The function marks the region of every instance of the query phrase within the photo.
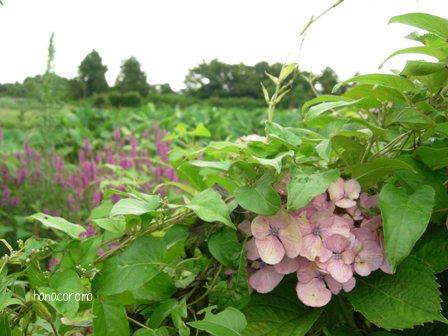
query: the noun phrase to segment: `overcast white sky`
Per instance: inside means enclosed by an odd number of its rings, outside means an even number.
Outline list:
[[[28,76],[42,73],[45,67],[47,43],[51,32],[55,32],[56,52],[55,71],[62,76],[73,77],[77,75],[77,68],[82,58],[94,48],[99,52],[108,68],[107,78],[110,84],[114,83],[122,60],[133,55],[141,62],[151,84],[168,82],[176,89],[182,88],[184,77],[188,69],[204,60],[218,58],[226,62],[254,64],[262,60],[272,62],[288,60],[298,62],[300,68],[317,72],[327,66],[332,67],[343,80],[357,72],[375,72],[379,64],[391,51],[414,44],[401,38],[411,30],[399,24],[387,25],[388,20],[391,16],[408,12],[420,11],[448,17],[448,0],[348,0],[320,20],[310,29],[300,56],[298,34],[312,14],[317,14],[331,5],[336,0],[3,0],[5,6],[0,8],[0,83],[22,80]],[[386,64],[386,70],[400,65],[400,60]]]

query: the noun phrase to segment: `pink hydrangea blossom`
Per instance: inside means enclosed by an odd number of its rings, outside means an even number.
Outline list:
[[[271,291],[280,283],[284,276],[284,275],[277,272],[274,267],[263,262],[257,264],[255,267],[259,267],[249,277],[249,284],[251,288],[260,293],[267,293]]]
[[[378,207],[377,197],[361,193],[361,187],[357,181],[339,179],[328,188],[327,192],[315,197],[303,208],[292,213],[282,210],[274,216],[258,216],[250,222],[246,220],[239,224],[239,231],[249,238],[246,245],[248,259],[251,263],[249,281],[250,287],[260,293],[266,293],[274,289],[281,281],[285,275],[296,272],[297,278],[296,292],[299,300],[310,307],[322,307],[330,301],[332,296],[342,291],[349,292],[356,286],[356,280],[354,275],[367,276],[374,271],[380,269],[387,273],[392,272],[384,252],[384,243],[381,218]],[[282,193],[281,188],[277,192]]]
[[[322,262],[326,261],[332,256],[332,252],[326,245],[326,240],[330,238],[333,235],[338,234],[345,237],[350,237],[350,228],[351,222],[348,220],[333,214],[334,206],[315,213],[311,217],[309,221],[303,216],[298,218],[299,225],[303,238],[303,242],[300,254],[313,262],[317,258]]]
[[[302,237],[298,225],[292,216],[285,211],[282,210],[273,216],[258,216],[251,222],[251,231],[255,239],[256,246],[261,258],[265,263],[273,265],[279,263],[285,255],[290,258],[294,258],[298,256],[302,245]]]
[[[350,208],[356,205],[356,199],[360,197],[361,188],[360,184],[355,180],[351,179],[346,181],[340,178],[328,187],[328,192],[331,200],[335,202],[336,206],[343,208]]]
[[[347,282],[353,275],[353,268],[352,264],[354,260],[354,254],[350,247],[350,240],[346,237],[337,234],[330,236],[326,241],[326,245],[328,249],[332,251],[332,255],[328,260],[323,263],[321,263],[321,267],[327,271],[335,280],[341,283]]]

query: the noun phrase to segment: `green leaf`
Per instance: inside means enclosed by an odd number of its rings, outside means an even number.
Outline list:
[[[224,171],[228,171],[230,168],[232,164],[232,162],[217,161],[209,161],[197,160],[196,160],[189,161],[190,164],[197,167],[204,168],[211,168]]]
[[[293,63],[286,65],[282,66],[279,76],[280,81],[282,81],[284,80],[297,69],[297,63]]]
[[[55,229],[63,232],[75,239],[79,239],[80,234],[86,230],[83,227],[77,224],[72,223],[60,217],[55,217],[41,213],[37,213],[27,218],[38,220],[41,223],[46,227]]]
[[[94,317],[93,322],[94,336],[125,336],[130,335],[130,331],[126,313],[124,306],[120,303],[118,299],[109,298],[95,299],[93,305],[93,313]]]
[[[431,221],[441,224],[445,222],[448,210],[448,193],[444,184],[446,180],[446,177],[443,171],[433,171],[423,164],[409,157],[403,157],[401,158],[412,166],[414,170],[406,170],[396,171],[394,175],[397,177],[402,185],[415,191],[422,185],[429,185],[435,190],[435,204],[432,215]]]
[[[380,272],[376,272],[372,275],[366,278],[361,277],[357,278],[357,284],[355,289],[351,292],[346,294],[355,309],[365,316],[369,321],[380,327],[388,330],[410,328],[416,325],[436,320],[438,321],[447,322],[441,313],[440,298],[439,296],[438,285],[431,269],[409,256],[400,266],[396,274],[390,275]]]
[[[448,40],[448,20],[440,17],[425,13],[409,13],[393,17],[390,19],[389,23],[400,23],[408,25],[425,30],[443,38]]]
[[[187,323],[197,329],[205,331],[211,335],[220,336],[242,336],[241,332],[246,328],[247,322],[245,316],[238,310],[234,308],[230,307],[227,308],[223,311],[217,314],[213,314],[211,311],[215,308],[213,307],[204,308],[205,314],[204,320],[192,322]]]
[[[228,141],[211,141],[205,148],[206,151],[211,152],[238,153],[244,148],[243,144],[236,143]]]
[[[295,147],[299,146],[301,144],[301,140],[299,136],[294,133],[290,128],[284,127],[280,125],[270,121],[266,121],[266,128],[265,130],[268,137],[277,139],[283,142],[288,145]]]
[[[447,64],[442,63],[438,63],[423,61],[410,60],[406,62],[406,64],[404,68],[401,72],[402,75],[409,76],[426,76],[444,70]]]
[[[411,47],[403,49],[396,51],[383,61],[380,67],[387,61],[391,58],[398,55],[407,54],[422,54],[427,56],[431,56],[437,58],[438,60],[442,60],[448,56],[448,48],[442,48],[426,46],[419,46],[415,47]]]
[[[444,122],[446,123],[438,123],[436,127],[436,132],[446,137],[448,137],[448,122]]]
[[[132,335],[135,336],[170,336],[170,334],[167,328],[163,327],[162,328],[154,329],[139,329]]]
[[[147,301],[147,302],[156,301],[160,301],[168,298],[176,292],[177,288],[175,287],[173,278],[164,272],[160,272],[159,274],[150,280],[141,287],[131,292],[136,300]]]
[[[365,150],[365,146],[361,145],[359,142],[354,139],[344,136],[340,135],[336,135],[331,138],[331,146],[338,156],[342,159],[345,164],[351,165],[359,163]]]
[[[414,157],[415,157],[422,162],[427,166],[433,170],[444,168],[448,166],[448,147],[438,148],[429,147],[425,146],[421,146],[416,149],[414,153]]]
[[[169,299],[156,306],[156,307],[152,312],[148,323],[151,328],[155,328],[159,327],[166,318],[171,315],[171,319],[178,332],[178,335],[182,336],[186,336],[190,335],[190,330],[182,319],[187,317],[187,307],[186,303],[184,299],[178,302],[174,299]]]
[[[256,293],[252,295],[251,302],[243,311],[247,319],[248,324],[242,335],[247,336],[302,336],[306,335],[321,314],[321,309],[307,308],[298,300],[292,283],[287,283],[278,287],[272,292],[265,294]]]
[[[400,124],[411,129],[421,129],[431,127],[435,125],[434,121],[430,118],[424,114],[417,110],[413,108],[405,108],[396,110],[386,116],[385,121],[385,127],[394,124]]]
[[[76,294],[81,295],[84,291],[84,289],[80,278],[74,270],[68,269],[67,270],[59,271],[52,275],[49,282],[49,287],[38,287],[40,293],[51,295],[51,294],[58,295],[66,294],[71,296],[66,299],[62,297],[62,299],[57,301],[51,300],[47,302],[56,309],[62,316],[74,317],[79,307],[79,301],[76,300]]]
[[[152,328],[156,328],[160,326],[163,322],[171,313],[179,303],[178,302],[177,300],[173,299],[168,299],[163,302],[157,305],[154,310],[153,310],[149,319],[148,325]]]
[[[0,330],[2,331],[2,335],[5,336],[11,336],[11,331],[8,316],[6,313],[7,312],[1,312],[0,315]]]
[[[217,232],[211,236],[208,242],[208,247],[210,252],[213,256],[218,261],[225,266],[234,268],[238,267],[238,263],[241,249],[241,245],[238,241],[236,231],[225,226],[223,229]]]
[[[292,174],[291,179],[287,186],[288,196],[287,206],[288,210],[297,210],[304,207],[307,204],[316,196],[324,192],[332,182],[336,181],[340,175],[337,170],[328,170],[328,171],[309,174],[297,171]]]
[[[401,92],[410,91],[414,91],[415,87],[412,81],[400,76],[388,74],[368,74],[362,75],[355,76],[345,81],[338,84],[333,88],[333,93],[340,89],[340,87],[346,84],[352,83],[356,83],[382,86],[394,89]]]
[[[187,310],[186,300],[182,299],[173,309],[171,312],[171,317],[173,324],[177,330],[179,336],[189,336],[190,334],[190,330],[182,319],[187,318],[188,315]]]
[[[351,172],[353,178],[357,180],[365,187],[370,187],[374,185],[382,180],[389,175],[398,170],[413,170],[412,166],[404,161],[399,159],[381,158],[377,158],[370,161],[349,167],[349,171]]]
[[[348,102],[346,98],[345,100],[341,100],[328,102],[324,102],[314,106],[310,107],[308,111],[305,115],[305,120],[310,120],[315,118],[326,112],[334,109],[339,108],[350,106],[360,102],[361,100],[362,99],[354,100],[349,100]]]
[[[237,270],[230,275],[227,280],[222,280],[215,285],[209,292],[209,304],[216,304],[220,307],[234,307],[238,309],[245,307],[250,300],[250,293],[248,283],[247,258],[246,255],[246,244],[242,244],[238,260],[238,265]]]
[[[394,181],[390,181],[381,190],[379,197],[379,205],[383,219],[384,237],[385,249],[388,261],[393,269],[405,258],[408,256],[416,242],[424,233],[429,222],[434,204],[434,190],[431,186],[424,185],[419,188],[413,193],[409,195],[403,187],[396,187]]]
[[[439,273],[448,269],[448,232],[446,227],[434,227],[426,229],[427,230],[422,237],[416,244],[412,252],[412,256],[419,261],[431,268],[434,273]]]
[[[165,245],[162,239],[149,236],[144,236],[138,238],[119,254],[107,259],[104,264],[102,272],[94,278],[94,287],[99,294],[111,295],[121,293],[127,290],[135,290],[142,286],[158,275],[160,271],[160,264],[164,257],[165,249]]]
[[[274,168],[279,175],[281,172],[282,166],[282,162],[283,158],[287,157],[291,157],[295,154],[294,153],[291,149],[290,151],[278,154],[276,157],[271,159],[261,158],[254,156],[253,157],[258,163],[264,166],[269,166]]]
[[[257,182],[255,186],[244,186],[240,187],[235,190],[235,200],[245,209],[261,215],[274,215],[280,209],[281,203],[280,197],[272,186],[274,180],[273,176],[266,172]]]
[[[101,218],[108,217],[113,206],[113,205],[112,201],[108,200],[104,201],[97,207],[93,209],[92,210],[89,217],[91,219],[96,219]]]
[[[115,203],[110,213],[110,216],[127,215],[141,215],[152,211],[158,208],[160,204],[160,197],[156,195],[148,195],[145,200],[141,199],[130,198],[122,199]]]
[[[303,112],[306,112],[310,107],[319,103],[326,102],[346,101],[352,101],[352,99],[347,97],[334,95],[321,95],[317,97],[310,100],[309,100],[303,104],[302,109]]]
[[[124,234],[126,230],[126,221],[122,218],[101,218],[97,219],[93,219],[92,221],[98,226],[102,228],[107,231],[114,232],[112,233]]]
[[[98,250],[101,246],[102,242],[101,236],[97,236],[89,239],[72,241],[68,244],[64,250],[59,267],[62,269],[66,269],[73,268],[79,265],[85,268],[88,264],[92,264],[98,256]]]
[[[230,218],[230,213],[228,208],[226,204],[218,193],[212,189],[207,189],[197,194],[192,198],[190,203],[184,206],[195,212],[198,217],[207,222],[214,222],[216,221],[221,222],[230,227],[235,228]]]
[[[209,130],[205,127],[203,123],[199,123],[193,131],[190,131],[186,133],[191,136],[206,137],[211,137],[211,134]]]

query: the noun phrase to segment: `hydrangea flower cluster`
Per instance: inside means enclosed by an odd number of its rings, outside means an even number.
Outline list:
[[[361,185],[355,180],[345,180],[341,178],[331,184],[326,192],[316,197],[302,209],[294,212],[287,212],[284,208],[273,216],[256,216],[250,224],[241,225],[241,229],[251,236],[247,244],[247,257],[251,264],[249,271],[249,286],[260,294],[272,291],[287,274],[295,273],[298,281],[296,287],[297,296],[306,306],[319,307],[326,305],[331,299],[332,295],[336,295],[342,290],[349,292],[355,287],[356,282],[355,275],[368,276],[371,272],[380,269],[387,273],[392,273],[384,253],[381,217],[377,205],[377,196],[370,196],[366,193],[361,193]]]

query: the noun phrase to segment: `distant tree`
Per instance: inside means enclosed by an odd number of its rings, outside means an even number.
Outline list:
[[[338,77],[335,71],[329,67],[326,67],[322,72],[316,79],[316,83],[318,83],[320,87],[320,92],[324,94],[329,94],[331,93],[333,88],[339,81]]]
[[[78,77],[77,78],[73,78],[68,80],[68,95],[69,99],[77,100],[83,98],[84,96],[84,86],[83,84]]]
[[[53,99],[60,101],[65,101],[71,99],[70,88],[70,80],[69,80],[54,73],[47,73],[43,75],[39,75],[32,77],[27,77],[22,84],[24,89],[27,93],[27,97],[37,99],[39,100],[45,98],[43,97],[44,93],[43,88],[45,84],[45,80],[51,84],[49,88],[50,92],[49,93]]]
[[[129,59],[124,60],[121,66],[121,70],[117,78],[115,86],[119,91],[123,93],[130,92],[138,92],[142,97],[146,96],[149,92],[150,87],[147,81],[146,74],[142,71],[141,66],[138,60],[134,57],[130,57]]]
[[[97,51],[93,50],[83,59],[80,65],[78,70],[79,74],[78,78],[82,88],[84,98],[96,93],[101,93],[107,91],[109,87],[105,78],[105,74],[107,71],[107,66],[103,65],[102,60],[100,56]]]
[[[161,84],[152,85],[151,90],[152,93],[163,94],[170,94],[174,93],[174,91],[171,87],[169,83],[165,83]]]
[[[190,70],[185,79],[186,89],[186,93],[190,95],[201,99],[213,97],[244,97],[259,98],[260,80],[253,68],[253,67],[242,64],[227,64],[216,59],[208,63],[204,62]]]
[[[190,70],[185,79],[186,89],[186,94],[199,99],[207,99],[216,97],[221,98],[248,98],[260,100],[264,99],[261,88],[261,82],[272,93],[275,89],[275,84],[268,78],[267,73],[276,76],[280,73],[282,67],[281,63],[270,64],[266,62],[260,62],[252,66],[241,64],[227,64],[216,59],[208,63],[202,63]],[[313,90],[305,78],[298,76],[290,86],[290,92],[285,96],[280,104],[281,107],[287,107],[300,106],[304,102],[314,96]],[[303,76],[310,76],[309,72],[303,72]],[[326,75],[323,79],[327,79]]]
[[[16,83],[9,83],[1,84],[0,87],[0,96],[7,97],[27,98],[27,92],[22,84],[18,82],[14,82]]]

